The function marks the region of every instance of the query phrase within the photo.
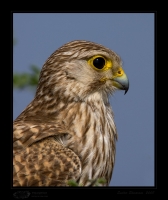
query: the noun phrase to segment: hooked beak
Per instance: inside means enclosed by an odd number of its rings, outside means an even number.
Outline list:
[[[125,90],[125,93],[123,94],[126,94],[129,88],[129,81],[125,73],[121,67],[120,67],[116,74],[115,73],[113,79],[112,77],[113,86],[114,86],[119,89],[121,90]]]

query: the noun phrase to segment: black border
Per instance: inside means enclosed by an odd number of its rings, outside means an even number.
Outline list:
[[[156,41],[157,33],[157,12],[158,11],[155,10],[151,11],[138,11],[134,12],[130,11],[107,11],[102,13],[152,13],[154,14],[154,19],[155,27],[154,25],[155,40],[154,44],[155,44],[154,50],[155,60],[155,97],[154,96],[155,102],[155,109],[154,107],[155,113],[154,119],[155,129],[155,176],[154,174],[155,180],[155,186],[153,187],[123,187],[116,187],[112,186],[106,187],[55,187],[57,188],[49,187],[40,187],[42,188],[36,187],[13,187],[13,171],[12,167],[11,168],[10,173],[11,171],[10,182],[10,197],[17,199],[13,197],[15,193],[16,196],[17,192],[26,192],[31,195],[29,197],[34,198],[32,197],[36,198],[40,196],[42,197],[49,198],[53,197],[53,199],[62,198],[67,196],[68,194],[69,198],[74,198],[74,196],[70,196],[70,191],[74,192],[72,194],[78,197],[78,195],[74,193],[75,188],[76,189],[80,190],[79,192],[82,190],[88,190],[86,191],[96,190],[96,193],[101,192],[103,196],[105,195],[107,199],[107,193],[103,194],[104,190],[110,192],[110,195],[115,194],[154,194],[158,193],[157,174],[157,123],[156,119],[157,113],[156,105],[157,101],[157,86],[156,88],[157,82],[157,39]],[[11,11],[11,63],[10,61],[11,69],[11,89],[12,97],[13,97],[13,82],[12,84],[13,78],[13,25],[13,13],[46,13],[42,11],[20,11],[16,10],[18,11]],[[65,11],[47,11],[47,13],[101,13],[103,12],[101,11],[77,11],[79,12],[73,11],[69,12]],[[11,159],[10,166],[12,166],[12,157],[13,151],[12,153],[12,148],[10,148],[11,150]],[[13,98],[12,98],[11,99],[11,110],[13,111],[13,102],[12,103]],[[13,134],[12,135],[13,129],[11,125],[11,136],[12,139]],[[13,113],[12,111],[12,116],[11,120],[12,122],[11,124],[13,123]],[[11,139],[11,145],[10,147],[13,147],[13,143]],[[58,197],[58,194],[62,195]],[[67,190],[67,195],[65,190]]]

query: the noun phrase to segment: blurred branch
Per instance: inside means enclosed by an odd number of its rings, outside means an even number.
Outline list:
[[[30,68],[31,69],[31,73],[15,73],[13,76],[13,87],[15,88],[22,89],[26,87],[36,87],[38,82],[40,71],[40,70],[37,66],[33,65],[31,65]]]

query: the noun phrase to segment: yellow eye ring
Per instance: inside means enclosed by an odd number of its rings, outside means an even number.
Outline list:
[[[112,68],[112,61],[108,59],[101,55],[97,55],[92,57],[87,61],[89,65],[93,68],[98,71],[104,71],[110,69],[108,68]]]

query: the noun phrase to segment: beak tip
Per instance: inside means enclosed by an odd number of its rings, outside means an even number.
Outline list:
[[[126,94],[128,90],[125,90],[124,96]]]
[[[129,88],[129,81],[128,81],[125,88],[125,92],[124,95],[128,92]],[[127,80],[128,80],[128,79],[127,78]]]

